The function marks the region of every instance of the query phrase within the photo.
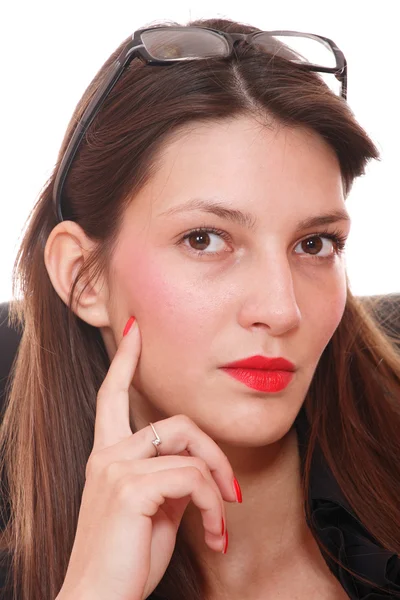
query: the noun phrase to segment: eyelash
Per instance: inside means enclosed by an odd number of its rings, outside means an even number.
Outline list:
[[[334,244],[336,248],[334,253],[338,256],[344,252],[347,238],[348,237],[338,230],[331,231],[326,230],[311,234],[299,241],[296,245],[303,241],[317,237],[325,238],[331,240]],[[192,230],[187,233],[179,240],[178,244],[182,243],[196,233],[212,233],[218,235],[226,241],[231,239],[229,235],[224,231],[211,226],[202,226]],[[194,252],[198,257],[209,256],[214,256],[220,254],[219,252],[208,252],[189,248],[189,251]],[[321,257],[317,255],[310,255],[310,257],[317,260],[327,260],[332,259],[332,255],[328,257]]]

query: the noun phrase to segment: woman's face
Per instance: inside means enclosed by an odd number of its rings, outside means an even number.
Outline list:
[[[112,274],[110,311],[114,333],[118,340],[129,315],[137,316],[142,340],[141,355],[133,381],[132,402],[155,419],[185,413],[215,440],[243,446],[256,446],[274,442],[289,431],[301,407],[320,357],[341,319],[346,301],[346,280],[343,255],[326,233],[347,236],[350,224],[346,217],[340,169],[337,158],[325,141],[314,133],[282,127],[267,128],[249,117],[241,117],[212,124],[195,124],[187,127],[165,148],[159,167],[151,181],[133,200],[127,209],[111,269]],[[286,388],[277,392],[256,391],[220,369],[227,363],[255,355],[286,358],[296,366],[294,376]],[[307,225],[307,220],[327,217],[324,223]],[[219,232],[195,232],[200,228],[215,228]]]

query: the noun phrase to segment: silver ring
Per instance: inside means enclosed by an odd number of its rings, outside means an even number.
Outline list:
[[[149,423],[156,437],[152,442],[156,450],[156,457],[160,456],[161,453],[160,452],[158,448],[158,446],[162,443],[160,438],[157,433],[152,423]]]

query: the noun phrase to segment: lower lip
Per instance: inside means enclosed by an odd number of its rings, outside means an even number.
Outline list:
[[[286,388],[294,376],[294,373],[290,371],[272,371],[256,369],[232,368],[225,367],[221,369],[234,378],[240,381],[249,387],[258,391],[265,392],[278,392]]]

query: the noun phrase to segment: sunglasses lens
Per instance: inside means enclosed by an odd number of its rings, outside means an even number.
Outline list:
[[[269,53],[299,63],[308,63],[317,67],[328,68],[334,68],[338,67],[335,55],[330,47],[317,38],[311,37],[304,35],[273,35],[262,33],[254,37],[253,43]]]
[[[146,30],[142,34],[142,41],[148,53],[154,60],[171,61],[180,61],[218,57],[227,57],[230,53],[230,46],[223,36],[207,29],[196,27],[186,27],[164,26]],[[309,64],[316,68],[339,68],[335,55],[329,45],[310,34],[274,34],[261,32],[253,37],[252,45],[269,54],[283,58],[299,64]],[[341,82],[331,73],[323,73],[319,72],[318,76],[339,96],[341,92]]]
[[[219,56],[224,57],[229,55],[229,46],[225,39],[221,36],[211,31],[203,29],[186,27],[186,28],[167,27],[158,29],[148,30],[142,33],[142,40],[148,53],[155,59],[162,60],[170,60],[203,58]]]
[[[253,38],[253,44],[269,54],[283,58],[299,64],[309,64],[316,68],[327,68],[334,69],[339,68],[336,57],[330,46],[323,41],[309,34],[297,35],[299,34],[272,35],[261,32]],[[341,95],[341,82],[331,73],[317,72],[318,77],[337,95]]]

